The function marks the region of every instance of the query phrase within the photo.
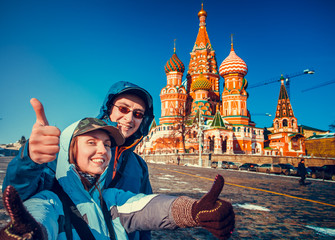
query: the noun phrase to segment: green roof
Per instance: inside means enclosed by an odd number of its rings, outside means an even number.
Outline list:
[[[301,126],[303,130],[310,130],[315,131],[326,132],[328,131],[318,129],[316,128],[311,127],[303,125],[299,125],[300,128]]]
[[[334,138],[335,138],[335,133],[325,133],[327,134],[314,135],[306,139],[308,140],[319,139]]]
[[[220,111],[216,111],[216,113],[212,122],[210,125],[211,128],[224,128],[225,126],[225,125],[220,114]]]

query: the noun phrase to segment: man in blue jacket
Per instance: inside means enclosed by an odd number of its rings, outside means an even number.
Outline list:
[[[151,95],[145,90],[134,84],[120,81],[112,85],[107,94],[100,110],[99,118],[111,125],[116,124],[126,138],[126,142],[121,146],[113,148],[111,165],[108,169],[107,175],[105,183],[105,188],[113,187],[136,193],[152,194],[152,190],[149,178],[148,169],[146,163],[140,156],[133,152],[138,143],[148,134],[149,128],[153,118],[153,103]],[[33,127],[29,141],[21,148],[19,154],[9,163],[3,185],[3,190],[9,185],[15,186],[21,197],[24,201],[39,191],[51,189],[55,176],[56,161],[59,150],[59,139],[60,133],[59,129],[53,126],[49,126],[44,113],[43,107],[36,99],[32,99],[31,103],[36,113],[37,120]],[[150,232],[136,232],[129,235],[129,239],[150,239]]]

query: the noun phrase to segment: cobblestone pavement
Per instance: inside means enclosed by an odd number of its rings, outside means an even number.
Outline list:
[[[311,226],[323,228],[330,228],[335,232],[335,182],[319,181],[312,179],[306,181],[311,184],[307,186],[298,186],[298,177],[291,177],[253,173],[241,171],[229,170],[203,169],[192,167],[169,165],[149,164],[150,178],[155,193],[163,193],[175,195],[185,195],[196,198],[200,198],[204,194],[210,189],[213,180],[218,173],[223,175],[226,183],[220,197],[231,202],[234,206],[236,217],[236,229],[231,238],[234,239],[334,239],[334,236],[324,235],[306,226]],[[164,233],[157,232],[153,232],[154,239],[215,239],[203,229],[196,229],[187,229],[172,231],[164,231]],[[253,210],[242,208],[243,204],[249,204],[265,208],[269,211]]]
[[[173,165],[149,164],[150,178],[154,192],[179,196],[184,195],[198,199],[209,190],[215,177],[219,173],[223,175],[226,183],[220,197],[231,202],[234,206],[236,217],[236,229],[231,239],[322,239],[329,240],[335,237],[320,233],[307,226],[335,229],[335,182],[309,180],[310,185],[304,187],[298,186],[298,178],[253,173],[241,171],[208,169]],[[184,229],[158,231],[152,231],[152,240],[165,239],[170,240],[187,239],[208,240],[217,239],[204,229],[198,228]],[[4,226],[9,219],[4,211],[1,198],[0,209],[0,227]],[[0,183],[2,183],[8,161],[0,158]],[[261,209],[247,209],[240,206],[247,204]]]

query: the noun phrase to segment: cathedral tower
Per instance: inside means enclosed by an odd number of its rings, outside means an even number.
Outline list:
[[[200,110],[202,115],[206,118],[211,117],[212,119],[212,112],[213,112],[210,104],[208,100],[209,96],[209,92],[212,88],[212,85],[210,81],[204,77],[202,73],[201,73],[198,78],[198,79],[193,82],[191,86],[191,91],[194,92],[194,96],[192,105],[191,114],[195,116],[197,111]]]
[[[187,74],[187,90],[189,94],[188,104],[191,105],[195,97],[195,93],[192,89],[192,85],[199,77],[201,73],[211,84],[211,88],[208,93],[208,100],[212,106],[212,109],[216,109],[216,106],[220,100],[219,85],[219,81],[220,77],[218,73],[218,69],[217,64],[215,51],[213,49],[208,36],[206,28],[206,22],[207,12],[203,8],[203,3],[202,8],[198,13],[199,21],[200,21],[198,34],[192,51],[190,54],[190,59],[189,68]]]
[[[161,113],[160,124],[172,124],[176,122],[176,120],[185,114],[185,111],[187,95],[185,87],[182,84],[182,77],[185,70],[185,67],[181,60],[178,57],[176,53],[176,48],[174,48],[174,52],[172,56],[166,64],[165,66],[165,70],[167,78],[167,85],[162,89],[160,94],[161,102]]]
[[[224,78],[224,88],[222,94],[222,102],[221,113],[224,119],[228,121],[229,123],[234,124],[250,125],[250,120],[247,108],[247,103],[248,93],[246,92],[247,84],[247,80],[244,78],[248,71],[246,63],[239,57],[236,54],[233,47],[233,43],[231,43],[231,49],[230,53],[226,59],[221,63],[219,71],[220,71],[220,75]]]

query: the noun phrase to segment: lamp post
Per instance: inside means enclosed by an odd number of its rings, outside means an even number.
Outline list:
[[[198,130],[199,146],[199,155],[198,164],[201,168],[202,164],[202,133],[203,135],[202,131],[201,126],[202,128],[201,121],[201,113],[199,109],[198,127],[199,128]]]

